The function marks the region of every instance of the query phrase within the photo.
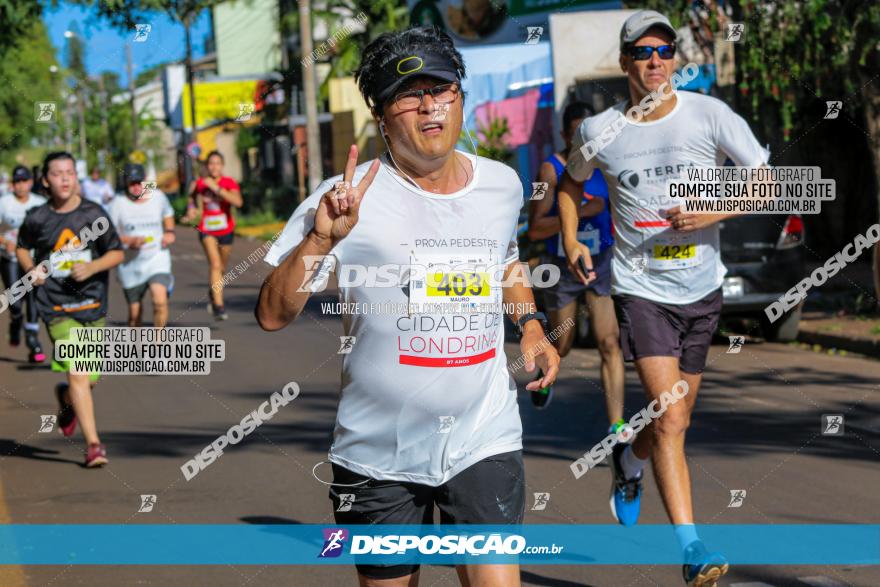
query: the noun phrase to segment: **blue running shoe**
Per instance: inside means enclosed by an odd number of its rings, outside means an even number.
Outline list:
[[[640,501],[642,489],[642,473],[632,479],[625,478],[621,461],[622,454],[628,445],[623,443],[618,443],[613,447],[610,461],[612,472],[612,482],[609,503],[612,514],[621,525],[630,526],[637,524],[640,511]]]
[[[729,565],[725,557],[719,553],[709,553],[701,540],[696,540],[686,547],[684,554],[683,577],[686,585],[697,587],[715,587],[719,578],[726,574],[729,569]]]

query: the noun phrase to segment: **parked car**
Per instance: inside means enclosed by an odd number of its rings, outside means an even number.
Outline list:
[[[775,301],[803,277],[805,272],[804,239],[804,225],[800,215],[752,215],[747,217],[726,220],[720,223],[722,260],[728,271],[723,284],[724,303],[722,317],[742,317],[758,319],[762,326],[764,338],[771,341],[792,341],[797,337],[801,315],[802,303],[771,324],[763,309]]]
[[[763,310],[805,276],[804,233],[803,219],[798,215],[751,215],[746,217],[726,220],[720,223],[721,256],[728,271],[723,283],[724,304],[721,315],[726,318],[751,318],[760,322],[765,340],[782,342],[795,340],[798,334],[802,305],[796,307],[771,324]],[[583,299],[578,304],[574,346],[595,346],[589,331],[589,321]],[[538,245],[530,243],[521,229],[520,251],[528,251]],[[534,289],[538,308],[543,309],[541,290]]]

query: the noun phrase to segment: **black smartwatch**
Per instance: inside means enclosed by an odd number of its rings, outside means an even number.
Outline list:
[[[521,335],[523,334],[523,328],[526,323],[532,320],[539,320],[541,323],[544,330],[546,331],[547,324],[547,320],[545,314],[541,312],[537,312],[533,313],[529,313],[522,316],[517,320],[516,325]]]

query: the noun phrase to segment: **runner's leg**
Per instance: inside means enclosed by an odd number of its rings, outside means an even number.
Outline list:
[[[613,424],[623,418],[624,400],[624,362],[619,340],[619,328],[612,299],[608,296],[600,296],[591,290],[587,290],[587,302],[591,323],[601,359],[601,376],[609,422]]]
[[[142,322],[142,306],[141,302],[136,302],[129,304],[129,318],[128,323],[129,327],[137,327],[141,326]]]
[[[669,405],[665,413],[637,435],[632,447],[633,453],[640,459],[651,459],[657,485],[666,510],[671,522],[676,525],[693,523],[693,515],[690,479],[684,451],[685,434],[696,399],[702,375],[684,373],[679,370],[678,357],[656,356],[637,359],[635,364],[649,401],[659,398],[664,391],[670,391],[675,383],[682,379],[687,382],[689,391],[684,400]]]
[[[209,265],[209,283],[211,295],[211,303],[217,306],[223,306],[222,288],[223,263],[218,242],[216,238],[211,236],[205,236],[201,239],[201,243],[207,258]]]
[[[522,523],[525,505],[524,465],[521,450],[488,457],[469,467],[435,490],[435,499],[441,513],[441,524],[471,524],[514,525]],[[456,565],[461,584],[465,587],[516,587],[520,585],[520,569],[518,564],[483,564],[479,565]]]
[[[417,587],[419,583],[419,577],[420,571],[416,570],[413,574],[391,579],[378,579],[365,577],[362,575],[358,574],[359,583],[360,587]]]
[[[383,524],[422,525],[431,524],[433,519],[432,487],[412,483],[374,480],[332,463],[333,481],[329,489],[329,496],[333,504],[335,523],[342,525],[367,525],[375,528]],[[363,587],[413,587],[419,584],[419,565],[410,563],[395,565],[356,564],[359,585]],[[347,510],[340,511],[344,494],[352,495],[351,504]]]
[[[89,374],[81,374],[67,373],[69,400],[73,407],[87,444],[99,444],[100,440],[97,432],[94,411],[94,407]]]
[[[460,565],[456,567],[460,582],[463,587],[515,587],[521,585],[520,578],[520,568],[518,564],[504,565],[496,565],[485,564],[481,565]]]
[[[24,300],[22,302],[26,309],[24,326],[27,344],[31,350],[30,355],[31,362],[45,362],[46,356],[42,349],[39,339],[39,332],[40,328],[34,290],[31,290],[25,294]]]
[[[168,294],[167,289],[162,283],[150,283],[149,288],[153,305],[153,314],[154,318],[153,323],[154,327],[165,327],[168,320]]]
[[[548,318],[550,331],[552,331],[568,320],[574,320],[577,307],[576,300],[557,310],[548,310]],[[565,357],[569,353],[574,341],[575,329],[572,327],[562,331],[558,337],[553,343],[561,357]]]
[[[10,319],[9,332],[10,344],[17,346],[20,342],[21,328],[24,320],[23,313],[24,300],[19,298],[16,302],[9,304]],[[2,257],[0,260],[0,276],[6,289],[10,288],[15,283],[19,280],[20,276],[19,265],[15,261]]]
[[[223,295],[223,287],[222,278],[227,270],[232,248],[232,244],[220,245],[219,247],[221,262],[221,269],[217,279],[218,286],[217,297],[219,300],[219,305],[224,306]]]

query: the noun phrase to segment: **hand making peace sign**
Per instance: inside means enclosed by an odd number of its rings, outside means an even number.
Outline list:
[[[357,223],[359,210],[361,201],[376,175],[381,164],[378,159],[374,160],[367,172],[357,186],[353,186],[352,182],[357,164],[358,150],[356,146],[352,144],[342,180],[322,196],[316,212],[314,228],[314,232],[318,236],[331,239],[334,245],[347,236]]]

